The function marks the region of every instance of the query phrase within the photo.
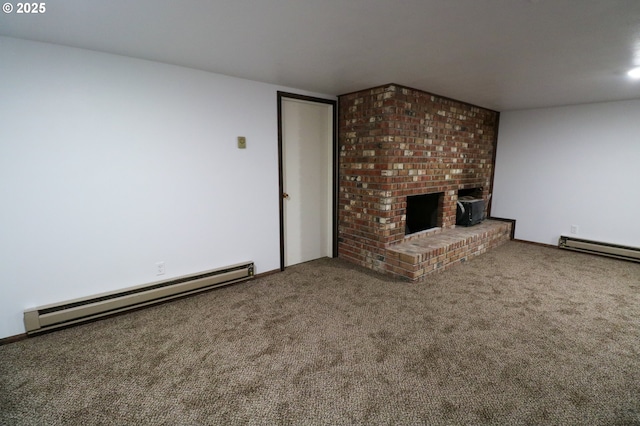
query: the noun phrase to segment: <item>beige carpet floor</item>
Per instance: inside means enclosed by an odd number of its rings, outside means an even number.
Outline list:
[[[288,268],[285,272],[112,318],[0,346],[0,425],[38,425],[151,424],[155,425],[238,424],[349,425],[353,424],[502,425],[640,425],[640,264],[510,241],[497,249],[416,285],[396,281],[336,259],[324,259]]]

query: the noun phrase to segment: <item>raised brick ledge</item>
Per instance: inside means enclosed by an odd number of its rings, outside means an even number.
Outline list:
[[[403,277],[413,281],[419,281],[425,278],[428,274],[447,269],[498,246],[510,239],[512,223],[507,222],[490,220],[486,220],[479,224],[471,227],[458,227],[451,229],[446,229],[436,234],[428,234],[419,238],[414,238],[386,248],[386,267],[389,273]]]

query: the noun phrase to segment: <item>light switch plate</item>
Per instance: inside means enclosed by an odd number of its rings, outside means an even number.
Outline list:
[[[242,136],[238,136],[237,141],[238,139],[238,148],[241,149],[246,149],[246,137]]]

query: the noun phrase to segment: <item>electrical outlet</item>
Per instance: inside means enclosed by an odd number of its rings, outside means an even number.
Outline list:
[[[163,261],[156,263],[156,275],[161,275],[165,274],[165,262]]]
[[[571,225],[571,226],[570,230],[571,234],[578,234],[579,228],[579,226],[577,225]]]

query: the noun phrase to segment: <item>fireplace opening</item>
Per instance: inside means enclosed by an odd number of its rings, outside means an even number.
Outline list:
[[[405,235],[411,234],[439,226],[438,220],[441,215],[443,192],[439,193],[425,194],[413,196],[407,196],[406,201],[406,212]]]

